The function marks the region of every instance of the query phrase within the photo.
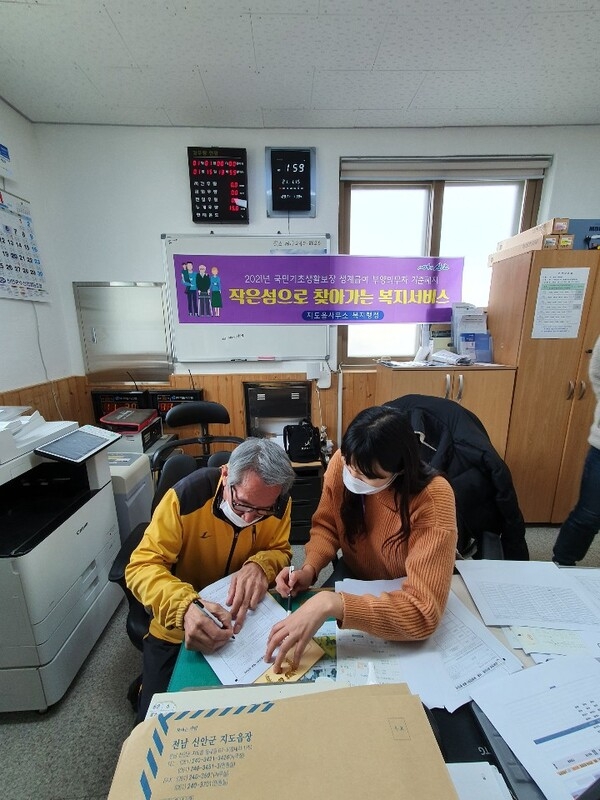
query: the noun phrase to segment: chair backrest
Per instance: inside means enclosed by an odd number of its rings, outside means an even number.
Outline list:
[[[484,426],[475,414],[454,401],[425,395],[410,394],[390,401],[385,404],[406,413],[420,440],[421,457],[444,475],[451,484],[455,495],[459,533],[458,550],[461,555],[471,554],[473,541],[477,547],[475,557],[480,556],[485,533],[499,535],[504,558],[516,560],[528,560],[529,556],[525,538],[525,526],[509,468],[494,448]]]
[[[216,444],[236,445],[242,442],[243,438],[227,435],[210,435],[209,430],[209,424],[230,424],[230,415],[226,408],[220,403],[209,401],[194,401],[176,405],[168,411],[164,421],[169,428],[176,428],[190,426],[198,426],[198,434],[192,437],[174,440],[157,448],[153,454],[151,461],[151,468],[158,482],[160,478],[160,473],[168,457],[173,451],[191,445],[200,446],[201,454],[196,456],[197,466],[206,466]]]

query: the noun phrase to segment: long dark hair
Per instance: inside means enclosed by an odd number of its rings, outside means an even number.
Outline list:
[[[381,477],[380,470],[390,473],[397,473],[390,487],[394,490],[396,506],[400,516],[399,540],[403,541],[410,536],[410,499],[424,489],[437,473],[420,459],[417,437],[412,428],[407,415],[389,406],[376,406],[362,410],[348,426],[341,443],[341,453],[346,463],[353,466],[366,477],[372,479]],[[363,503],[364,497],[345,489],[340,512],[347,540],[352,543],[366,534]]]

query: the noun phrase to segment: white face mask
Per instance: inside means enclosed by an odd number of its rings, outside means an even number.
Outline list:
[[[352,476],[352,475],[345,464],[343,467],[343,480],[344,484],[349,491],[355,494],[363,495],[376,494],[388,488],[396,477],[396,475],[392,475],[388,481],[384,484],[379,486],[374,486],[356,477]]]
[[[220,505],[220,509],[229,520],[236,526],[242,528],[247,527],[254,524],[264,518],[261,516],[256,518],[249,522],[238,515],[233,509],[227,500],[223,499]]]

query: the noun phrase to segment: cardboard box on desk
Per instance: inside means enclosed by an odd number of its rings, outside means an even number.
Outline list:
[[[257,704],[161,716],[138,725],[123,745],[108,800],[134,800],[138,798],[157,800],[210,800],[242,797],[246,800],[261,800],[281,786],[289,797],[325,797],[329,800],[362,800],[366,797],[393,797],[401,800],[418,797],[458,800],[419,697],[410,694],[403,683],[378,686],[363,686]]]
[[[569,230],[570,218],[554,218],[501,241],[497,245],[498,251],[520,247],[524,244],[526,245],[525,250],[530,249],[527,245],[528,241],[551,234],[565,233]],[[534,250],[540,248],[530,248]]]

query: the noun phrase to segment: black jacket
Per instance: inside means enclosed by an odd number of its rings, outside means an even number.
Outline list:
[[[421,457],[443,474],[449,480],[455,493],[459,536],[458,545],[459,552],[465,553],[471,540],[480,543],[483,530],[500,535],[504,558],[511,560],[530,560],[525,537],[525,525],[513,484],[509,468],[494,448],[482,423],[474,414],[454,401],[425,395],[410,394],[385,403],[408,414],[413,430],[421,434]]]

